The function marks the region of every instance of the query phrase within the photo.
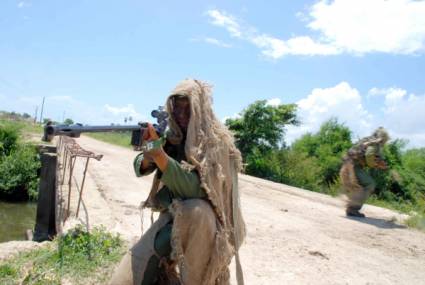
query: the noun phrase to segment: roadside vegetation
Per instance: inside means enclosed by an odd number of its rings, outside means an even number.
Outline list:
[[[242,153],[247,174],[306,189],[335,196],[341,193],[339,178],[339,170],[342,164],[342,157],[358,138],[353,138],[351,130],[334,117],[323,124],[317,133],[307,133],[288,146],[284,142],[285,126],[301,124],[296,116],[296,106],[292,104],[275,106],[267,105],[266,101],[257,101],[242,111],[239,118],[226,120],[226,125],[235,133],[236,143]],[[425,148],[412,149],[406,150],[407,142],[394,137],[385,147],[384,154],[389,167],[388,171],[369,170],[376,181],[377,185],[374,195],[369,199],[368,203],[393,209],[410,215],[407,225],[425,230]]]
[[[62,237],[58,237],[53,241],[44,246],[28,252],[21,253],[0,263],[0,284],[10,285],[13,284],[73,284],[105,284],[112,274],[114,266],[121,258],[125,251],[126,246],[121,238],[108,232],[103,228],[95,228],[88,232],[79,226],[70,231]]]
[[[26,120],[18,116],[13,117],[7,116],[3,113],[0,117],[0,199],[5,200],[16,201],[37,200],[38,194],[38,172],[40,167],[40,163],[35,146],[27,140],[29,135],[34,134],[41,136],[41,127],[33,125],[31,121]]]
[[[129,148],[131,147],[131,132],[109,132],[107,133],[86,133],[85,135],[96,139],[102,141],[116,145]]]

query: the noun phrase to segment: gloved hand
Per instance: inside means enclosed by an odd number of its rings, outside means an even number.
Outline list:
[[[159,138],[158,134],[152,124],[148,123],[147,128],[143,130],[143,139],[146,144],[147,148],[144,152],[145,159],[153,161],[163,172],[168,164],[168,156],[164,151],[162,147],[163,139]],[[155,141],[155,144],[149,145],[149,144]],[[142,148],[143,150],[143,145]]]
[[[388,168],[388,167],[387,163],[383,160],[378,160],[376,166],[376,168],[383,170],[387,170]]]

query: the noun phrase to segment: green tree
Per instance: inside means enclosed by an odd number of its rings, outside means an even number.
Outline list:
[[[268,105],[266,100],[261,100],[255,102],[242,111],[239,118],[231,119],[227,119],[225,124],[234,132],[237,146],[241,152],[245,160],[250,155],[258,156],[266,153],[274,149],[278,149],[279,145],[284,145],[284,140],[285,126],[290,125],[298,125],[298,120],[296,114],[296,104],[283,104],[276,106]]]
[[[65,119],[63,123],[66,125],[70,125],[74,124],[74,121],[72,119],[68,118],[66,119]]]
[[[424,199],[425,190],[425,149],[412,149],[407,151],[403,151],[408,143],[404,140],[396,139],[385,146],[384,151],[384,155],[388,165],[389,169],[388,171],[381,171],[371,170],[371,174],[375,179],[377,183],[376,190],[375,192],[378,197],[385,200],[397,202],[408,201],[415,204]]]
[[[416,174],[417,175],[422,176],[425,180],[425,148],[421,148],[417,149],[411,149],[405,152],[405,153],[402,158],[403,163],[406,169]],[[422,190],[425,192],[425,189]]]
[[[315,134],[306,134],[294,142],[291,148],[296,152],[304,154],[308,157],[313,157],[317,159],[317,163],[320,169],[320,174],[322,178],[322,184],[330,186],[329,185],[335,182],[338,177],[339,170],[342,163],[342,158],[345,153],[351,146],[351,130],[343,124],[339,123],[336,118],[331,118],[331,119],[322,124],[319,131]]]

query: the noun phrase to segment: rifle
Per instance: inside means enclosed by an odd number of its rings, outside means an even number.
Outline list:
[[[143,130],[147,128],[147,123],[143,122],[139,122],[137,125],[119,126],[83,126],[82,124],[64,125],[53,125],[49,121],[44,127],[44,134],[42,140],[45,141],[51,141],[54,136],[67,136],[76,138],[80,137],[81,133],[111,132],[118,131],[132,131],[131,144],[137,150],[142,146],[143,140]],[[162,106],[159,106],[158,109],[152,111],[151,114],[152,117],[157,119],[157,123],[153,125],[153,126],[160,137],[164,135],[166,129],[168,124],[168,118],[169,116]]]

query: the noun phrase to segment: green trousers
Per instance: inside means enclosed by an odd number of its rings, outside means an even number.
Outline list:
[[[354,210],[360,210],[363,205],[367,199],[372,193],[376,187],[376,183],[374,180],[365,169],[357,165],[354,168],[355,175],[359,184],[362,188],[358,190],[353,189],[349,189],[348,193],[349,201],[347,207]]]
[[[150,257],[143,277],[142,285],[151,285],[156,283],[156,280],[160,272],[160,258],[166,257],[170,256],[172,250],[171,245],[171,239],[172,223],[168,223],[168,224],[161,228],[159,232],[156,235],[154,243],[154,248],[158,256],[154,255]]]

